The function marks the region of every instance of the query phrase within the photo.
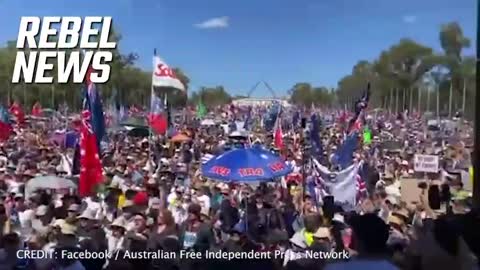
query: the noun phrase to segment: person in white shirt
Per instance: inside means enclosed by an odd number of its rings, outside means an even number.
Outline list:
[[[196,191],[196,194],[194,202],[199,204],[201,207],[201,214],[208,216],[210,211],[210,204],[211,206],[210,198],[209,196],[205,194],[205,192],[203,188],[201,188]]]

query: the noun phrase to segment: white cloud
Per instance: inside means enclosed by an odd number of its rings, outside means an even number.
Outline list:
[[[227,28],[229,25],[229,18],[225,16],[223,17],[218,17],[209,19],[200,23],[193,25],[196,27],[202,29],[224,28]]]
[[[411,24],[416,22],[417,18],[416,16],[412,15],[405,15],[404,17],[403,15],[403,20],[406,24],[407,23]]]

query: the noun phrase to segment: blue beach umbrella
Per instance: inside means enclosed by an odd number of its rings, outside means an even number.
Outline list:
[[[265,149],[258,147],[254,147],[250,148],[242,148],[230,150],[212,158],[202,165],[202,175],[205,177],[221,181],[230,182],[253,183],[269,181],[288,174],[292,171],[292,168],[283,161],[281,157]]]

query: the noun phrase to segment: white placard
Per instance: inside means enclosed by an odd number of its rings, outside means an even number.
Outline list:
[[[437,173],[439,169],[439,157],[435,155],[422,155],[416,154],[418,155],[414,155],[414,170],[418,172],[422,172]]]

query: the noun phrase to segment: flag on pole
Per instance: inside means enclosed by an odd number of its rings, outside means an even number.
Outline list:
[[[96,86],[90,79],[90,75],[93,69],[91,67],[87,73],[86,80],[86,87],[84,103],[84,110],[89,110],[91,117],[90,122],[97,141],[98,151],[100,153],[101,149],[100,147],[100,143],[105,135],[106,131],[105,124],[105,119],[103,110],[103,106],[99,92]]]
[[[165,114],[164,102],[157,96],[153,93],[152,92],[150,111],[149,119],[148,120],[151,127],[157,134],[165,134],[168,128],[168,120],[166,115]]]
[[[96,135],[90,122],[92,119],[90,111],[84,110],[82,113],[82,121],[80,129],[80,140],[79,144],[80,156],[80,167],[79,190],[79,195],[83,197],[89,196],[94,193],[95,186],[101,183],[103,178],[102,171],[102,167],[99,155]]]
[[[167,98],[167,95],[165,95],[164,98],[164,107],[166,111],[167,125],[167,130],[171,128],[173,125],[174,124],[172,119],[171,108]]]
[[[202,101],[202,99],[200,99],[196,107],[196,114],[198,118],[202,118],[206,116],[207,112],[207,108],[205,106]]]
[[[283,135],[281,123],[281,117],[277,117],[277,118],[274,130],[274,144],[276,148],[281,149],[283,148]]]
[[[153,63],[154,67],[152,75],[152,87],[169,87],[177,89],[184,91],[186,90],[184,85],[177,77],[174,71],[158,56],[154,54]]]
[[[33,105],[31,114],[34,116],[39,117],[41,117],[43,113],[41,104],[38,101]]]
[[[310,140],[312,145],[312,149],[314,154],[317,158],[322,156],[323,154],[323,145],[320,136],[320,125],[319,120],[316,113],[313,113],[311,116],[312,128],[310,132]]]
[[[366,146],[367,145],[371,144],[372,140],[372,135],[370,129],[367,127],[364,128],[363,137],[363,142]]]
[[[8,111],[2,106],[0,106],[0,141],[3,141],[8,140],[9,137],[12,132],[13,128],[12,130],[10,115]]]

